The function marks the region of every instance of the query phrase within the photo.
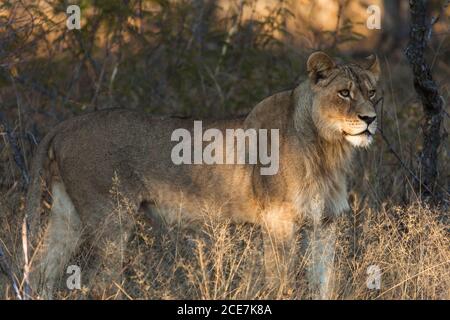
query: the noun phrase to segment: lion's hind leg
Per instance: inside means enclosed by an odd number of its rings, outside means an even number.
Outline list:
[[[78,247],[81,236],[81,224],[80,219],[70,198],[68,195],[62,182],[52,182],[52,194],[53,202],[50,215],[49,223],[45,232],[42,246],[37,255],[37,262],[35,266],[32,270],[32,289],[40,298],[47,299],[52,299],[54,287],[70,259]]]
[[[89,273],[86,277],[86,286],[89,290],[91,297],[98,299],[122,299],[128,296],[124,288],[125,282],[125,278],[124,274],[127,267],[129,240],[134,231],[134,217],[139,208],[135,204],[118,202],[114,204],[108,201],[109,199],[98,196],[97,207],[93,202],[89,209],[98,213],[101,218],[98,222],[89,225],[89,227],[95,226],[95,230],[90,230],[91,237],[87,242],[93,255],[89,262]]]

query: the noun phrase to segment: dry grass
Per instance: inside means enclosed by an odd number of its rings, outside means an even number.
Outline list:
[[[217,219],[217,215],[207,215],[199,228],[185,229],[175,225],[168,225],[154,230],[144,214],[132,216],[134,234],[128,245],[127,253],[124,257],[124,282],[111,284],[123,298],[128,299],[310,299],[305,278],[305,268],[308,263],[308,254],[295,256],[295,273],[290,276],[282,291],[266,286],[264,277],[261,230],[253,225],[237,225]],[[418,203],[403,207],[386,205],[378,211],[368,208],[353,198],[352,213],[339,220],[340,232],[336,245],[337,249],[335,279],[337,285],[333,296],[337,299],[450,299],[450,237],[448,226],[444,224],[442,211],[430,209]],[[91,248],[83,247],[72,263],[81,266],[83,286],[81,290],[70,291],[64,288],[65,278],[61,282],[56,297],[60,299],[112,299],[118,296],[105,296],[106,288],[102,288],[90,281],[99,268],[100,263],[118,252],[117,248],[111,248],[111,252],[103,252],[100,257],[94,257]],[[20,216],[15,216],[4,204],[1,210],[10,214],[1,216],[2,233],[0,238],[16,268],[16,274],[20,280],[20,268],[19,224]],[[377,265],[382,271],[381,290],[367,289],[368,267],[372,265]],[[131,216],[126,200],[118,197],[118,205],[111,218]],[[9,283],[2,277],[0,289],[2,299],[13,299],[13,294]]]

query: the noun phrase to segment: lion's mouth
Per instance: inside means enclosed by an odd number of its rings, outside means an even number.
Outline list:
[[[365,129],[365,130],[359,133],[355,134],[350,134],[344,131],[343,132],[344,135],[351,136],[359,136],[364,135],[369,136],[367,137],[374,135],[367,129]]]

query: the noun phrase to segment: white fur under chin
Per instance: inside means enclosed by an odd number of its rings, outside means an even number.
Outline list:
[[[373,141],[373,136],[371,135],[369,136],[365,134],[361,134],[361,135],[352,136],[350,135],[346,135],[345,138],[348,141],[354,146],[356,147],[360,147],[367,148]]]

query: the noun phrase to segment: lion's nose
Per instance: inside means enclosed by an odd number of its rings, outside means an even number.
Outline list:
[[[376,119],[376,116],[366,116],[358,115],[358,117],[369,125]]]

